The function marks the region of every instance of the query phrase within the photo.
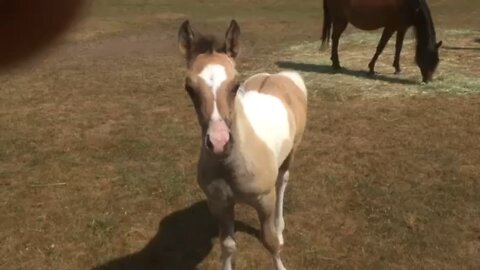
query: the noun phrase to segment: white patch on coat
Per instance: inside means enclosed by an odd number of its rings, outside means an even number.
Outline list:
[[[306,98],[307,96],[307,89],[303,80],[300,74],[294,71],[283,71],[277,74],[288,78],[294,82],[297,86],[298,87],[302,90],[305,95]]]
[[[257,92],[258,91],[246,91],[248,92],[239,93],[238,97],[241,102],[246,117],[258,138],[264,142],[274,154],[278,167],[283,161],[284,157],[280,157],[281,149],[285,140],[290,140],[290,131],[288,113],[282,101],[278,98],[274,96]]]
[[[224,66],[217,64],[208,64],[204,68],[198,75],[210,88],[212,92],[214,99],[214,105],[213,112],[211,116],[211,120],[220,120],[222,119],[219,113],[216,100],[218,90],[222,84],[227,78],[226,70]]]
[[[275,221],[277,232],[277,236],[281,245],[284,245],[283,231],[285,227],[285,224],[283,216],[284,196],[287,184],[289,180],[289,172],[287,169],[287,171],[282,174],[284,175],[278,175],[276,185],[277,199],[275,212]]]

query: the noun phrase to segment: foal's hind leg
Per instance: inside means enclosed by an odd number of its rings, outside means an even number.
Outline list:
[[[406,29],[399,29],[397,32],[396,36],[395,55],[394,61],[393,65],[395,69],[395,74],[399,74],[401,72],[400,63],[400,56],[403,45],[404,38],[406,31]]]
[[[228,205],[218,204],[209,201],[209,206],[211,213],[215,216],[219,223],[219,234],[221,245],[221,250],[222,270],[232,270],[232,261],[234,253],[236,250],[236,244],[234,238],[234,204]]]
[[[333,25],[332,40],[332,50],[331,55],[332,65],[333,69],[337,70],[341,69],[341,65],[340,67],[338,52],[339,40],[343,32],[346,28],[348,23],[347,21],[334,21]]]
[[[276,196],[276,191],[272,189],[269,193],[261,197],[253,206],[257,211],[259,219],[260,219],[261,227],[262,240],[264,245],[272,255],[276,270],[285,270],[285,268],[280,257],[281,245],[280,240],[278,236],[277,229],[275,222]]]
[[[289,179],[289,171],[279,170],[279,174],[277,179],[276,188],[276,203],[275,222],[277,230],[278,239],[281,246],[284,244],[283,231],[285,227],[285,224],[283,216],[284,193]]]
[[[368,66],[369,66],[369,74],[372,75],[375,73],[374,70],[375,64],[379,56],[383,51],[386,45],[394,32],[395,31],[388,27],[385,27],[375,53],[373,57]]]

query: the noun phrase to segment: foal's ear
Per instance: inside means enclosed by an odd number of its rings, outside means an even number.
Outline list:
[[[188,53],[192,48],[195,36],[195,35],[190,25],[189,20],[187,20],[182,23],[178,32],[178,44],[179,48],[182,53],[182,54],[187,55]]]
[[[442,46],[443,42],[441,41],[439,41],[436,45],[437,50]]]
[[[225,40],[225,46],[227,55],[228,55],[233,58],[237,57],[240,47],[239,49],[239,44],[240,28],[238,24],[235,20],[232,20],[228,29],[226,33]]]

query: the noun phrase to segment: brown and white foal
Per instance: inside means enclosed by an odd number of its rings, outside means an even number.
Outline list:
[[[293,154],[301,140],[306,123],[307,93],[302,77],[294,72],[283,72],[271,75],[267,73],[257,74],[249,78],[240,86],[234,61],[239,51],[239,39],[240,29],[236,22],[232,21],[226,33],[225,42],[219,42],[211,36],[204,36],[192,30],[187,20],[181,26],[179,32],[179,45],[186,58],[188,70],[186,78],[185,87],[194,104],[202,132],[203,143],[198,164],[198,182],[207,197],[209,209],[219,222],[220,239],[222,247],[222,269],[227,270],[232,269],[232,258],[236,248],[234,237],[234,204],[245,203],[255,208],[259,216],[263,243],[273,256],[276,269],[285,269],[280,257],[280,251],[283,244],[283,198],[289,175],[289,168],[293,158]]]

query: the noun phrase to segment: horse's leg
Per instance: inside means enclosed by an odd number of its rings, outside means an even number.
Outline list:
[[[339,61],[338,50],[339,40],[343,32],[346,28],[348,23],[347,21],[334,21],[333,23],[332,44],[332,51],[331,55],[332,65],[333,69],[337,70],[341,69],[341,67]]]
[[[261,228],[262,240],[264,245],[272,255],[274,262],[276,270],[285,270],[285,268],[280,257],[281,245],[280,241],[275,224],[276,194],[276,190],[271,190],[269,193],[263,196],[257,201],[253,205],[257,211],[259,219],[261,224]]]
[[[276,201],[275,224],[276,222],[277,233],[281,247],[284,243],[283,232],[285,225],[283,214],[284,193],[289,179],[289,171],[282,170],[280,169],[276,184],[276,192],[277,194]]]
[[[373,75],[375,72],[374,73],[375,64],[379,56],[383,51],[386,45],[393,34],[394,32],[395,31],[388,27],[385,27],[375,53],[368,66],[369,66],[369,74]]]
[[[234,204],[228,205],[218,204],[209,201],[209,207],[211,212],[218,221],[219,223],[219,236],[221,244],[221,250],[222,270],[232,270],[232,260],[234,253],[236,250],[236,244],[234,238]]]
[[[396,36],[395,55],[394,61],[393,65],[395,69],[395,74],[399,74],[401,72],[400,63],[400,56],[403,45],[404,38],[406,31],[406,29],[399,29],[397,32]]]

